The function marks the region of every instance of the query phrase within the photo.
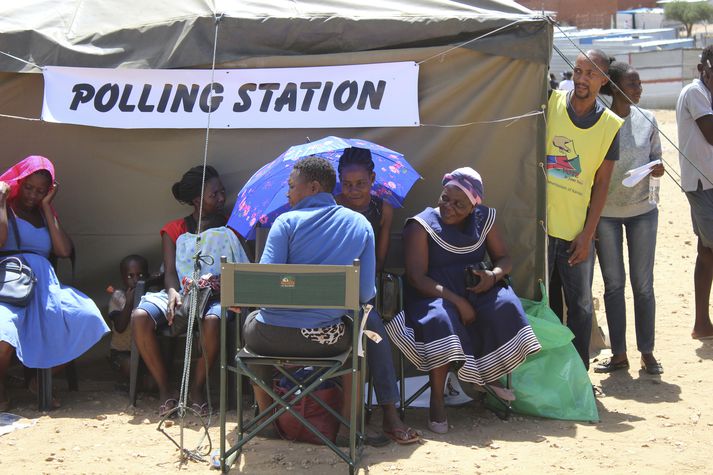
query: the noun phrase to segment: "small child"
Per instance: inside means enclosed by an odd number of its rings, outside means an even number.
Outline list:
[[[123,258],[120,263],[119,267],[124,290],[119,289],[115,290],[110,286],[108,290],[112,292],[108,307],[108,318],[111,323],[112,333],[110,348],[110,361],[113,367],[128,379],[130,371],[131,335],[130,325],[131,315],[134,304],[134,290],[139,280],[148,278],[148,263],[146,259],[139,255],[132,254]]]

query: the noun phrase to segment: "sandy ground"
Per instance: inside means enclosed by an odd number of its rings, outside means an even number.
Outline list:
[[[607,376],[591,374],[592,381],[605,393],[596,400],[601,419],[600,423],[576,423],[517,416],[503,422],[479,405],[448,409],[453,429],[445,437],[425,432],[424,444],[365,450],[362,473],[596,473],[713,473],[708,453],[713,439],[713,378],[713,343],[703,343],[690,339],[693,307],[693,273],[696,239],[692,233],[687,200],[670,178],[663,181],[655,279],[658,300],[656,356],[662,360],[665,370],[663,377],[653,377],[638,371],[632,317],[629,321],[628,337],[632,369]],[[31,420],[34,426],[0,437],[0,473],[133,473],[182,471],[205,474],[209,464],[196,462],[179,465],[177,449],[157,430],[156,399],[143,394],[136,409],[127,408],[127,394],[115,389],[110,368],[101,359],[80,367],[80,392],[67,392],[63,380],[56,381],[63,408],[44,414],[37,412],[32,397],[22,389],[10,388],[14,403],[12,411]],[[260,439],[248,445],[240,464],[231,473],[277,474],[286,471],[321,474],[346,473],[346,466],[324,448],[273,440]],[[672,111],[657,111],[657,117],[666,135],[676,141],[675,115]],[[420,409],[407,412],[407,423],[424,429],[427,413]],[[196,420],[189,418],[185,445],[195,446],[200,436]],[[678,169],[677,154],[672,146],[663,140],[667,166]],[[597,268],[594,294],[602,301],[601,277]],[[214,445],[218,443],[217,415],[209,429]],[[629,291],[626,301],[632,316],[633,306]],[[598,316],[604,322],[603,307]],[[169,429],[176,436],[176,425]]]

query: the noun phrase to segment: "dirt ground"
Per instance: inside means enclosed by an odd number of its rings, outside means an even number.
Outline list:
[[[608,375],[590,374],[592,381],[604,392],[597,400],[601,421],[597,423],[577,423],[516,416],[504,422],[477,404],[448,410],[453,429],[445,436],[424,431],[424,444],[408,446],[390,445],[381,449],[366,448],[361,473],[436,473],[440,474],[515,473],[713,473],[708,451],[713,441],[713,342],[704,343],[690,339],[693,316],[693,270],[696,252],[696,239],[692,232],[687,200],[671,179],[664,179],[662,184],[655,280],[657,295],[657,343],[655,353],[666,369],[662,377],[653,377],[639,371],[635,349],[631,292],[626,293],[629,316],[628,339],[632,369]],[[111,371],[101,355],[90,365],[80,365],[80,392],[67,392],[64,380],[56,381],[63,407],[45,414],[37,412],[33,397],[23,389],[11,387],[12,412],[26,417],[33,426],[0,437],[0,473],[119,473],[174,472],[204,473],[210,470],[207,462],[178,463],[178,452],[167,438],[156,430],[158,400],[142,394],[136,409],[127,408],[127,394],[114,387]],[[258,438],[248,445],[241,462],[231,473],[273,474],[287,472],[320,474],[346,473],[346,466],[321,447]],[[665,134],[676,142],[675,114],[671,111],[655,112]],[[407,422],[420,430],[425,427],[427,411],[420,409],[407,412]],[[196,419],[187,419],[186,446],[195,446],[200,438]],[[663,138],[666,165],[678,170],[678,158],[675,149]],[[597,268],[594,293],[601,303],[603,288]],[[217,415],[209,428],[214,446],[218,444]],[[604,325],[603,305],[597,316]],[[177,426],[167,429],[177,436]]]

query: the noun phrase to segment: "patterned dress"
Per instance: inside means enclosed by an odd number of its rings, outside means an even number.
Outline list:
[[[450,290],[467,298],[476,311],[476,321],[467,326],[463,325],[455,305],[444,299],[424,296],[412,288],[406,288],[404,310],[385,325],[390,338],[419,370],[428,371],[447,364],[457,369],[458,379],[480,385],[494,381],[511,371],[524,361],[527,356],[540,350],[540,345],[529,324],[518,298],[510,287],[500,282],[486,293],[476,294],[465,290],[464,270],[467,265],[483,262],[486,251],[485,239],[495,221],[496,210],[479,205],[467,219],[463,229],[442,223],[437,209],[429,208],[406,222],[416,222],[428,232],[428,276]]]

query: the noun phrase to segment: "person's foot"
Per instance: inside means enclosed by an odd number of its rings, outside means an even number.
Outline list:
[[[28,389],[33,395],[38,396],[38,384],[37,379],[38,378],[34,377],[28,381]],[[54,389],[52,392],[53,394],[51,402],[51,409],[57,409],[61,407],[61,404],[58,398],[54,397]]]
[[[593,367],[593,371],[596,373],[610,373],[615,371],[629,369],[630,366],[626,355],[615,355],[610,358],[605,360],[598,364]]]
[[[663,374],[663,368],[660,362],[656,360],[652,353],[647,354],[642,354],[641,361],[641,368],[647,373],[653,375],[658,375]]]
[[[691,335],[692,338],[702,340],[713,339],[713,324],[710,319],[700,318],[702,319],[696,318],[693,329]]]
[[[383,421],[382,428],[385,435],[398,444],[405,445],[417,442],[420,440],[420,434],[415,430],[403,423],[394,404],[387,404],[382,405],[383,415]]]
[[[690,336],[694,339],[701,340],[709,340],[713,339],[713,326],[710,326],[699,329],[695,327],[692,332]]]
[[[210,414],[210,410],[209,406],[207,402],[203,402],[205,403],[192,403],[191,408],[196,414],[197,415],[202,418],[207,418]]]
[[[159,417],[163,418],[168,416],[172,416],[175,412],[174,410],[178,405],[178,401],[173,398],[167,398],[159,407],[158,413]]]
[[[430,403],[429,416],[429,420],[435,422],[442,422],[447,420],[447,414],[445,406],[444,401],[435,401],[431,400]]]

